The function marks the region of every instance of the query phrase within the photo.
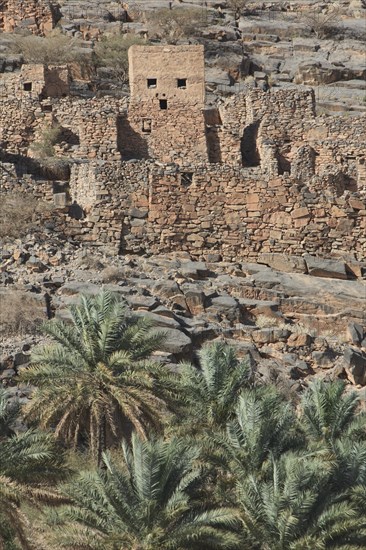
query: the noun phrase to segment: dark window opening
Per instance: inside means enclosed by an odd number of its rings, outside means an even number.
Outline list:
[[[44,112],[52,112],[52,105],[41,105],[41,111]]]
[[[259,120],[251,124],[244,129],[243,136],[241,139],[241,147],[242,165],[245,167],[251,167],[260,166],[260,158],[259,153],[257,147],[257,136],[259,125]]]
[[[159,101],[159,105],[161,110],[167,110],[168,107],[168,103],[166,99],[160,99]]]
[[[279,153],[277,154],[278,168],[278,175],[282,175],[286,173],[291,173],[291,164],[289,160],[283,154]]]
[[[187,80],[187,79],[183,78],[185,79],[177,79],[177,86],[178,88],[182,88],[184,89],[186,88]]]
[[[181,175],[181,183],[182,185],[187,187],[192,184],[193,178],[193,172],[182,172]]]
[[[142,131],[145,133],[151,133],[152,125],[152,120],[150,119],[143,119],[142,122]]]
[[[147,87],[150,88],[156,88],[157,84],[157,79],[155,78],[149,78],[151,79],[147,79]]]
[[[24,91],[32,91],[32,83],[30,82],[26,83],[24,83],[23,86]]]

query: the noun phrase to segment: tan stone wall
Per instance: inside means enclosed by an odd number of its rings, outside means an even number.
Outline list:
[[[366,192],[345,190],[340,196],[332,183],[313,176],[306,185],[287,175],[265,179],[258,168],[240,169],[217,165],[191,165],[191,172],[184,172],[177,166],[159,166],[150,161],[121,164],[100,161],[88,166],[82,165],[73,169],[71,195],[89,213],[85,222],[90,224],[90,229],[84,231],[82,240],[102,244],[108,243],[125,252],[140,252],[157,253],[183,250],[198,258],[209,258],[213,253],[229,260],[255,259],[261,252],[274,252],[300,255],[306,252],[330,257],[334,256],[355,257],[360,260],[366,257]]]
[[[13,99],[21,100],[28,99],[40,100],[45,97],[54,98],[67,96],[70,92],[70,81],[69,70],[67,66],[54,66],[52,65],[46,66],[39,64],[24,64],[19,73],[1,75],[0,86],[0,101],[7,101]]]
[[[165,46],[143,46],[135,45],[129,48],[129,77],[132,102],[155,102],[159,99],[167,99],[168,103],[187,104],[191,104],[203,108],[205,96],[204,61],[204,47],[199,45]],[[186,86],[179,88],[178,86],[178,79],[186,79]],[[156,79],[156,84],[148,88],[148,79]]]
[[[0,18],[0,30],[7,32],[12,32],[19,28],[26,29],[34,34],[41,35],[46,35],[54,28],[57,21],[57,3],[46,0],[5,0],[0,4],[3,14]]]

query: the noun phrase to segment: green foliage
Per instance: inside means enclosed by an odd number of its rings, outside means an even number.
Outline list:
[[[297,402],[290,400],[274,386],[256,384],[249,359],[239,360],[231,347],[220,341],[206,346],[199,352],[199,367],[182,363],[176,376],[149,360],[151,352],[159,347],[163,335],[154,333],[146,319],[131,317],[114,293],[102,292],[94,297],[82,297],[79,306],[71,306],[71,320],[68,324],[55,320],[44,325],[45,332],[54,342],[38,349],[32,356],[32,365],[20,378],[38,386],[31,401],[25,409],[27,418],[44,428],[52,427],[55,436],[76,449],[69,462],[78,473],[59,487],[59,493],[44,486],[56,480],[55,467],[60,465],[51,436],[32,429],[15,436],[12,429],[17,410],[10,410],[0,394],[0,543],[8,550],[32,548],[27,541],[33,532],[19,504],[24,502],[39,506],[42,501],[49,505],[42,526],[43,543],[47,540],[45,548],[77,550],[213,550],[217,549],[264,550],[360,550],[366,547],[366,414],[359,409],[359,398],[342,383],[312,383]],[[89,442],[90,452],[83,454],[84,444]]]
[[[40,502],[55,502],[59,500],[57,493],[49,485],[64,475],[65,471],[62,466],[62,452],[55,446],[52,436],[36,430],[28,430],[20,434],[15,434],[12,429],[17,413],[17,409],[15,405],[10,406],[8,401],[9,397],[6,391],[1,389],[0,394],[0,546],[10,550],[18,548],[18,543],[23,548],[31,548],[29,540],[30,525],[20,506],[24,502],[36,504]]]
[[[122,83],[128,82],[128,49],[133,45],[137,44],[146,45],[146,41],[131,33],[122,34],[104,35],[100,41],[96,45],[94,51],[94,59],[97,67],[107,67],[112,73],[115,79]]]
[[[130,446],[124,442],[122,450],[122,461],[113,460],[106,453],[103,458],[105,470],[83,473],[71,483],[64,488],[64,494],[72,500],[72,505],[62,508],[53,518],[53,523],[62,525],[53,528],[59,544],[68,548],[76,547],[105,549],[126,548],[144,550],[154,550],[220,548],[237,548],[238,537],[232,530],[239,523],[234,512],[227,508],[213,509],[206,505],[197,505],[191,498],[192,491],[201,478],[201,472],[195,465],[199,451],[181,440],[174,439],[168,442],[156,439],[145,443],[134,434]]]
[[[95,297],[82,296],[80,305],[70,307],[72,320],[70,324],[55,320],[45,323],[44,332],[56,342],[38,349],[32,356],[32,367],[21,374],[21,380],[36,385],[38,389],[26,410],[27,419],[38,422],[42,428],[54,427],[56,437],[75,447],[80,441],[87,439],[94,455],[100,463],[103,450],[127,436],[133,427],[141,436],[146,437],[148,426],[160,431],[167,407],[163,397],[164,380],[169,378],[167,372],[157,364],[146,360],[162,341],[164,334],[151,332],[151,324],[144,318],[129,316],[117,296],[109,292],[103,292]]]
[[[333,476],[336,470],[335,464],[306,454],[298,454],[286,453],[278,460],[272,459],[270,467],[263,476],[251,475],[238,485],[239,505],[242,511],[243,524],[252,549],[261,549],[281,550],[285,549],[296,550],[304,549],[319,550],[334,548],[361,548],[366,541],[366,520],[352,503],[347,492],[332,491]]]
[[[185,409],[189,414],[182,414],[176,419],[184,433],[193,435],[198,432],[201,436],[206,432],[211,436],[213,431],[225,429],[227,422],[233,417],[236,405],[242,390],[251,384],[252,374],[249,357],[239,362],[233,348],[220,341],[203,347],[199,354],[199,369],[190,364],[181,365],[181,375],[178,381],[179,387],[178,391]]]

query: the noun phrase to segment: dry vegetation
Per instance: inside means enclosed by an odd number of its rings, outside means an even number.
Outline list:
[[[15,34],[12,38],[12,48],[14,52],[22,55],[25,62],[30,63],[51,64],[58,65],[78,61],[86,62],[87,56],[82,51],[82,44],[78,39],[72,38],[63,34],[56,29],[45,38],[33,35],[19,35]]]
[[[24,292],[12,291],[8,289],[0,294],[0,337],[6,337],[25,334],[33,334],[38,332],[40,324],[46,319],[45,305],[38,297]]]
[[[149,33],[149,37],[154,38],[163,39],[170,43],[174,44],[179,40],[186,37],[199,35],[199,30],[207,25],[207,14],[206,10],[197,8],[181,8],[175,9],[163,8],[147,12],[146,16],[148,29]]]
[[[0,238],[3,239],[7,237],[14,238],[18,238],[24,235],[30,230],[39,226],[39,217],[50,210],[51,206],[29,194],[15,192],[10,195],[6,193],[0,193],[0,202],[1,206],[0,213]]]

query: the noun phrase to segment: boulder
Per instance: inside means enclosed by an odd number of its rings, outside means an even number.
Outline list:
[[[160,350],[171,353],[179,357],[182,356],[186,356],[190,354],[192,350],[192,342],[190,338],[186,334],[179,330],[172,328],[167,328],[164,332],[166,336]]]
[[[286,254],[274,253],[263,253],[258,256],[258,264],[264,264],[270,267],[279,271],[285,272],[289,272],[306,273],[307,271],[305,260],[301,257]]]
[[[349,378],[354,384],[366,385],[366,354],[360,350],[356,348],[352,347],[347,347],[344,352],[344,358],[346,365],[346,371]]]
[[[201,279],[207,277],[209,273],[209,270],[204,262],[198,262],[191,261],[187,262],[183,262],[179,269],[179,274],[183,277],[194,279]]]
[[[289,334],[289,331],[283,329],[275,328],[263,328],[252,332],[252,337],[254,342],[260,344],[265,344],[274,343],[286,340]]]
[[[338,356],[337,355],[333,350],[329,349],[328,349],[324,351],[314,351],[312,354],[312,358],[315,364],[315,367],[319,367],[323,368],[328,369],[333,367]]]
[[[155,327],[165,327],[174,329],[176,328],[180,328],[180,323],[175,319],[164,315],[160,315],[150,311],[135,311],[134,315],[139,317],[143,317],[151,321],[152,325]]]
[[[232,322],[239,322],[241,317],[240,307],[238,301],[234,298],[230,296],[225,296],[221,295],[211,299],[211,304],[209,309],[212,313],[214,311],[219,317],[223,317],[227,319]]]
[[[308,334],[305,333],[301,334],[291,334],[287,341],[288,346],[296,348],[299,347],[305,347],[310,346],[314,339]]]
[[[166,298],[169,298],[181,293],[180,289],[178,285],[175,281],[169,280],[159,280],[154,284],[153,289],[153,293],[155,293],[159,296]]]
[[[92,283],[75,281],[71,281],[62,286],[61,290],[61,294],[68,295],[83,294],[91,296],[97,295],[101,290],[98,285]]]
[[[304,257],[309,275],[319,277],[332,278],[345,280],[347,279],[346,264],[341,261],[326,259],[316,257],[306,254]]]
[[[200,313],[204,311],[206,301],[206,297],[204,293],[198,285],[190,284],[186,284],[181,287],[184,294],[186,304],[190,313],[193,315]]]
[[[365,335],[364,332],[363,328],[360,324],[352,322],[348,324],[347,329],[347,333],[348,337],[352,344],[359,345],[360,345],[363,340]]]

